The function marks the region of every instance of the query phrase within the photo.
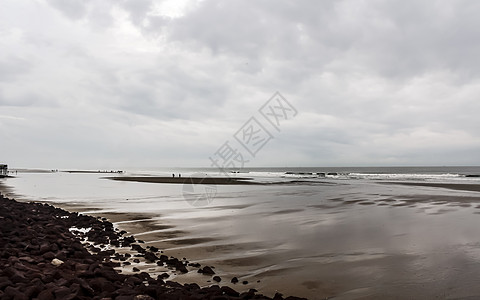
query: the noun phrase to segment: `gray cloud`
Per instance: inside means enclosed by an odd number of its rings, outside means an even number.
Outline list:
[[[13,56],[9,56],[0,61],[0,82],[12,81],[23,74],[26,74],[30,70],[32,65],[26,60]]]
[[[90,1],[74,0],[70,1],[52,0],[47,0],[50,4],[68,17],[77,20],[83,18],[86,14],[88,10],[87,11],[87,6]]]
[[[184,7],[177,1],[58,1],[34,2],[9,0],[0,14],[0,127],[1,140],[13,146],[4,153],[7,160],[25,166],[35,164],[95,167],[99,164],[114,165],[208,165],[208,157],[241,127],[275,91],[279,91],[300,111],[296,118],[286,123],[252,163],[256,165],[285,165],[285,160],[290,159],[289,165],[346,165],[479,164],[480,124],[478,120],[480,85],[478,77],[479,23],[480,4],[469,1],[308,1],[233,1],[209,0],[188,2]],[[168,10],[172,5],[179,5],[174,13]],[[35,154],[21,149],[39,149]],[[27,11],[32,19],[22,18]]]
[[[131,22],[137,26],[144,26],[143,22],[146,18],[148,13],[152,10],[153,0],[126,0],[122,1],[120,5],[128,12]]]

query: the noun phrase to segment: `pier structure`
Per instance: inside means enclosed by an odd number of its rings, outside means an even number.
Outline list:
[[[0,177],[6,177],[8,174],[8,165],[4,164],[0,164]]]

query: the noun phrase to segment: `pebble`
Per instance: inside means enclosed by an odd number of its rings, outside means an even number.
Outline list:
[[[64,263],[63,261],[56,258],[54,258],[51,262],[51,264],[55,266],[59,266]]]

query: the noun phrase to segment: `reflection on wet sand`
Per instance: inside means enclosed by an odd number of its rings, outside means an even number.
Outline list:
[[[448,296],[480,295],[480,288],[476,287],[473,278],[480,276],[480,246],[472,243],[477,237],[474,229],[480,221],[475,213],[480,206],[480,194],[458,194],[458,189],[437,194],[408,185],[392,193],[378,185],[378,192],[354,193],[347,190],[340,198],[334,188],[304,191],[302,186],[288,192],[276,191],[275,199],[270,198],[262,199],[252,193],[238,198],[228,194],[224,197],[220,194],[213,206],[199,209],[189,208],[169,212],[167,218],[154,217],[136,222],[117,222],[117,226],[130,232],[138,234],[150,245],[154,245],[173,255],[192,259],[203,264],[216,266],[216,273],[227,280],[221,283],[241,288],[228,282],[234,276],[249,282],[245,289],[254,287],[267,294],[273,294],[278,290],[286,294],[293,294],[316,299],[327,297],[339,299],[382,299],[400,296],[404,298],[428,298]],[[196,280],[202,285],[209,284],[209,278],[199,276]],[[182,276],[176,276],[176,280],[183,281]],[[453,286],[445,291],[445,284]]]
[[[404,299],[463,298],[480,296],[480,287],[475,280],[480,277],[480,244],[478,236],[480,221],[480,194],[473,185],[460,187],[439,185],[359,182],[355,181],[338,184],[274,186],[251,185],[243,186],[221,186],[211,206],[197,208],[190,206],[181,198],[166,195],[138,197],[133,201],[122,199],[86,203],[84,211],[110,219],[118,228],[138,236],[146,245],[161,248],[167,256],[186,257],[189,261],[215,266],[215,271],[222,279],[221,284],[231,286],[240,291],[254,288],[271,297],[276,291],[316,299],[331,297],[338,299]],[[212,278],[192,272],[180,276],[173,270],[155,269],[155,266],[144,265],[143,269],[153,272],[170,272],[170,278],[180,282],[196,282],[202,286],[212,284]],[[231,284],[230,279],[235,276],[249,284]],[[159,184],[156,189],[172,188]]]

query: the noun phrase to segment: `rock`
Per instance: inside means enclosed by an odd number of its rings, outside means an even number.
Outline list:
[[[19,258],[19,260],[27,262],[32,264],[36,264],[37,262],[37,261],[28,256],[23,256]]]
[[[146,253],[146,250],[141,246],[137,244],[132,244],[131,246],[132,250],[134,250],[138,252],[144,254],[142,253]]]
[[[104,256],[111,256],[115,254],[115,250],[111,249],[109,250],[101,251],[99,254],[99,255]]]
[[[124,237],[122,240],[122,245],[125,246],[123,247],[128,246],[135,242],[135,238],[132,236],[128,237]]]
[[[204,267],[203,268],[198,270],[198,273],[201,273],[207,275],[212,275],[216,273],[212,270],[212,268],[208,266],[206,266]]]
[[[35,284],[32,280],[32,284],[25,290],[24,294],[28,299],[32,299],[36,297],[43,289],[44,287],[40,280],[35,282]],[[0,297],[1,300],[3,298],[1,297]]]
[[[145,255],[145,259],[150,262],[154,262],[159,259],[154,253],[150,252],[146,252]]]
[[[139,278],[144,281],[147,281],[151,279],[150,275],[146,272],[141,272],[141,273],[137,275],[135,275]]]
[[[101,277],[97,277],[97,278],[92,279],[89,286],[95,293],[100,294],[104,292],[106,292],[110,293],[116,290],[115,286],[109,281],[105,278]]]
[[[40,249],[39,250],[40,254],[43,254],[49,251],[50,251],[50,244],[46,242],[45,242],[40,245]]]
[[[175,266],[176,270],[182,273],[187,273],[188,271],[188,270],[185,265],[181,262],[180,261],[175,264]]]
[[[28,298],[18,289],[11,287],[13,286],[9,286],[5,289],[4,293],[12,299],[19,300],[28,300]]]
[[[213,279],[214,281],[219,282],[221,281],[221,278],[218,276],[214,276]]]
[[[56,258],[54,258],[51,262],[51,264],[55,266],[59,266],[63,264],[64,263],[63,261]]]
[[[5,279],[9,279],[14,283],[24,283],[28,281],[28,279],[26,278],[24,273],[19,270],[18,268],[8,267],[3,270],[3,274],[7,275],[9,277],[4,277]]]
[[[184,284],[185,288],[186,287],[190,290],[199,290],[200,288],[200,286],[198,284],[194,283],[190,284]]]
[[[167,258],[169,257],[165,255],[161,255],[159,259],[161,260],[159,261],[166,262],[170,259]]]
[[[201,266],[201,264],[197,263],[189,263],[188,266],[195,267],[196,268],[200,268]]]
[[[146,295],[138,295],[133,298],[135,300],[156,300],[150,296]]]
[[[94,246],[89,249],[94,253],[100,253],[101,251],[101,249],[97,247]]]
[[[53,288],[49,288],[47,289],[42,291],[37,297],[38,300],[49,300],[54,299],[53,290]]]
[[[183,287],[180,283],[172,281],[166,281],[165,284],[170,287],[173,288],[178,288]]]
[[[53,252],[49,251],[50,252],[47,252],[42,255],[45,260],[50,261],[54,259],[55,258],[55,254]]]
[[[232,281],[230,282],[235,284],[239,282],[238,278],[236,277],[234,277],[230,280]]]
[[[243,292],[245,293],[240,294],[240,297],[243,299],[251,299],[255,296],[255,292],[256,290],[251,289],[247,292]]]
[[[182,263],[176,258],[170,258],[172,259],[168,259],[165,263],[170,266],[174,266],[178,264],[178,263]]]
[[[134,298],[130,295],[122,295],[114,298],[116,299],[114,300],[131,300]]]
[[[233,297],[238,297],[239,295],[239,293],[231,288],[227,286],[222,286],[224,287],[221,287],[222,292],[227,295]]]
[[[131,285],[135,286],[140,285],[143,281],[143,280],[137,277],[132,276],[128,278],[127,278],[126,282],[130,284]]]
[[[61,287],[63,286],[59,287],[58,287],[53,290],[54,296],[55,294],[56,299],[67,299],[68,297],[71,293],[70,289],[66,287]]]

